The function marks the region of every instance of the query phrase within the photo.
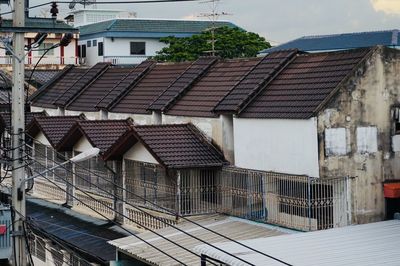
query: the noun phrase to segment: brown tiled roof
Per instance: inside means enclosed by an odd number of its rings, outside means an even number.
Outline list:
[[[0,132],[4,132],[4,130],[5,130],[9,131],[11,128],[11,113],[7,112],[3,112],[5,113],[0,113]],[[26,112],[25,115],[25,127],[26,127],[30,124],[34,117],[43,117],[47,116],[47,114],[44,110],[43,112]]]
[[[86,137],[93,147],[96,147],[100,149],[100,153],[103,154],[125,133],[130,130],[133,123],[129,118],[125,120],[94,120],[78,121],[65,135],[62,140],[58,148],[60,150],[70,150],[82,136]]]
[[[104,97],[115,84],[117,82],[123,79],[126,75],[133,70],[130,68],[114,67],[110,67],[92,83],[82,90],[80,94],[65,107],[69,110],[81,111],[85,111],[89,112],[98,110],[95,107],[100,99]]]
[[[190,89],[197,80],[201,78],[208,69],[217,61],[217,57],[202,57],[195,61],[174,81],[149,107],[149,110],[158,110],[163,111],[167,110],[169,106],[181,96],[186,90]]]
[[[311,54],[299,54],[296,59],[292,62],[264,89],[248,105],[240,115],[240,117],[255,118],[264,118],[305,119],[310,118],[327,99],[331,95],[335,92],[339,85],[367,55],[372,50],[368,49],[340,52],[321,53]]]
[[[40,132],[44,134],[52,146],[52,147],[56,148],[59,143],[64,136],[70,129],[76,121],[83,120],[85,116],[47,116],[45,117],[35,117],[27,127],[26,131],[28,135],[34,137]]]
[[[79,79],[74,82],[69,81],[69,87],[52,103],[55,105],[64,107],[80,93],[88,84],[92,82],[99,77],[99,75],[107,69],[110,65],[109,63],[98,63],[92,67],[85,72]]]
[[[220,61],[213,65],[210,69],[187,93],[169,109],[166,114],[171,115],[205,117],[214,117],[217,115],[213,111],[214,108],[227,93],[256,65],[263,59],[261,58],[254,58],[250,59],[237,59]]]
[[[200,132],[196,127],[191,124],[177,124],[173,125],[159,125],[135,126],[133,131],[136,136],[148,149],[157,160],[167,168],[209,167],[217,167],[222,166],[226,162],[223,157],[222,153],[217,150]]]
[[[53,102],[65,92],[69,87],[83,76],[88,69],[74,67],[72,66],[66,66],[63,71],[58,74],[51,80],[32,95],[30,99],[31,99],[32,105],[37,106],[51,108],[55,108]]]
[[[184,71],[191,63],[183,62],[185,63],[161,64],[157,64],[137,85],[130,89],[129,93],[114,105],[114,107],[110,108],[110,111],[115,112],[125,113],[146,114],[150,112],[147,109],[150,104]]]
[[[252,96],[265,86],[279,71],[283,69],[288,62],[297,55],[297,50],[287,50],[268,54],[262,59],[228,94],[224,97],[214,109],[214,112],[220,113],[227,112],[236,113],[244,104],[250,100]]]
[[[127,75],[117,82],[114,83],[114,84],[104,97],[103,96],[97,104],[96,107],[100,109],[109,109],[118,102],[118,100],[125,96],[129,91],[130,88],[134,87],[136,83],[138,83],[145,74],[153,67],[155,63],[154,61],[146,60],[131,70]]]

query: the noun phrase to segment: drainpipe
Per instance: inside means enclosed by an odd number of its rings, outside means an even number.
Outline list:
[[[161,125],[162,123],[162,115],[161,111],[153,111],[152,114],[152,124],[155,125]]]
[[[226,159],[233,165],[235,164],[234,155],[234,136],[233,119],[233,115],[227,114],[223,114],[222,116],[221,114],[222,134],[222,142],[223,140],[222,146],[223,152]]]

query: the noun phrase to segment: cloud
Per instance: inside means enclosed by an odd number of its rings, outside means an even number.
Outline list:
[[[400,15],[400,1],[398,0],[371,0],[371,3],[375,11],[378,11],[383,12],[387,14],[391,14]]]

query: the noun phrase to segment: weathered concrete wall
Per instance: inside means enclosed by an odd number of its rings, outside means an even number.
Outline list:
[[[39,112],[46,111],[49,116],[57,116],[59,115],[59,111],[58,109],[46,108],[41,107],[31,106],[31,111],[34,112]]]
[[[352,223],[364,223],[382,220],[385,216],[385,202],[382,183],[385,179],[400,179],[400,153],[391,150],[392,129],[391,110],[392,106],[400,103],[400,51],[380,47],[366,62],[359,67],[353,77],[344,84],[328,104],[326,108],[318,114],[318,126],[320,173],[320,177],[342,177],[347,176],[354,177],[352,188]],[[332,138],[331,133],[325,134],[325,129],[340,128],[346,129],[338,132],[346,132],[346,136],[336,136]],[[342,153],[333,154],[326,149],[326,145],[341,148]],[[346,144],[334,142],[346,140]],[[346,147],[344,154],[342,148]]]
[[[152,124],[152,116],[151,114],[147,115],[138,114],[120,113],[115,113],[109,112],[108,115],[108,119],[124,119],[131,118],[133,119],[135,124],[144,125],[148,125]]]
[[[82,114],[83,113],[88,120],[99,120],[101,115],[101,113],[99,112],[85,112],[77,111],[65,110],[65,116],[78,116]]]

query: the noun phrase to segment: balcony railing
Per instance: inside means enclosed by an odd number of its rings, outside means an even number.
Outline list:
[[[79,61],[78,57],[74,56],[70,57],[50,56],[45,56],[40,60],[39,65],[58,65],[77,64],[80,62]],[[28,65],[36,65],[40,58],[40,56],[35,56],[29,57],[28,55],[25,59],[25,64]],[[3,65],[8,65],[12,64],[12,57],[10,56],[0,56],[0,64]]]
[[[150,56],[140,55],[133,55],[129,56],[104,56],[104,57],[103,61],[111,63],[115,65],[126,65],[139,64],[144,61],[151,57]]]

